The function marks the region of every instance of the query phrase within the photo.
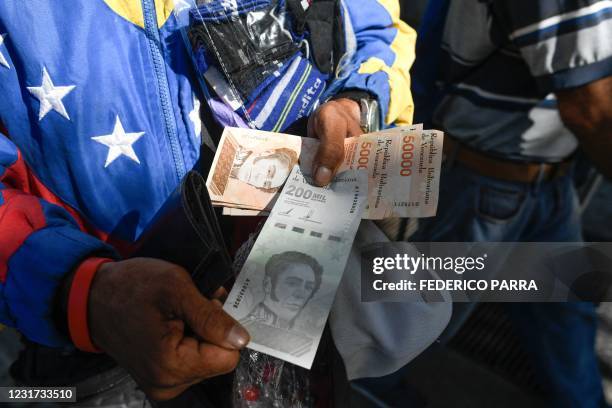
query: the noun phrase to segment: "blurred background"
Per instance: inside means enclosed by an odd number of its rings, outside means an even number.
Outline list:
[[[481,304],[455,338],[446,346],[436,345],[415,360],[406,380],[414,389],[422,401],[429,407],[527,407],[542,407],[540,398],[541,390],[537,379],[533,374],[529,361],[514,335],[502,309],[493,304]],[[576,182],[583,206],[583,233],[586,241],[612,241],[612,182],[597,175],[586,162],[580,162]],[[612,303],[602,303],[599,307],[600,322],[597,339],[597,348],[607,401],[612,405]],[[402,19],[418,30],[420,20],[426,6],[427,0],[402,0]]]

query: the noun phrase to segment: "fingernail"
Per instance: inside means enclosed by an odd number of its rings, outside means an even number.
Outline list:
[[[239,325],[235,325],[230,331],[227,336],[226,340],[234,347],[238,349],[244,348],[248,343],[250,339],[250,335],[248,333],[243,327]]]
[[[326,185],[330,183],[332,178],[332,172],[329,168],[324,166],[320,166],[317,170],[315,176],[315,181],[320,185]]]

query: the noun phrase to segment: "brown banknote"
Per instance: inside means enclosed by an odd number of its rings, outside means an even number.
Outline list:
[[[391,217],[429,217],[435,215],[437,207],[443,137],[443,132],[432,130],[422,130],[422,126],[417,125],[410,127],[398,127],[345,140],[345,156],[339,172],[351,169],[368,171],[368,204],[363,219],[383,219]],[[294,165],[298,163],[303,174],[310,174],[319,140],[283,134],[246,129],[226,128],[220,142],[207,182],[207,186],[214,205],[226,207],[225,213],[229,215],[264,215],[272,209],[279,193]]]

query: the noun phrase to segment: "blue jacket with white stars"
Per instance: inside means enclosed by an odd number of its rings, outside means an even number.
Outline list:
[[[73,342],[53,322],[54,297],[64,277],[81,266],[89,258],[118,252],[136,240],[180,181],[198,159],[201,142],[198,108],[203,91],[181,28],[188,24],[188,0],[28,0],[3,0],[0,4],[0,323],[17,328],[29,340],[54,347],[69,347]],[[412,110],[408,72],[414,56],[415,33],[399,20],[399,4],[392,0],[343,0],[343,13],[351,55],[351,70],[339,83],[336,78],[329,82],[329,90],[358,89],[367,91],[380,99],[385,123],[411,122]]]

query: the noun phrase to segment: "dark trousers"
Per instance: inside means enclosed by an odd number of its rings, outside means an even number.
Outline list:
[[[440,185],[440,199],[437,217],[424,220],[411,240],[415,242],[446,241],[476,242],[481,241],[508,242],[576,242],[582,240],[577,198],[570,173],[552,181],[543,181],[530,184],[504,181],[480,175],[459,165],[444,168]],[[531,357],[543,386],[547,389],[551,405],[557,407],[606,407],[594,348],[597,318],[594,304],[583,302],[570,303],[514,303],[504,304],[526,351]],[[455,333],[467,317],[471,307],[463,304],[447,330],[446,337]]]

